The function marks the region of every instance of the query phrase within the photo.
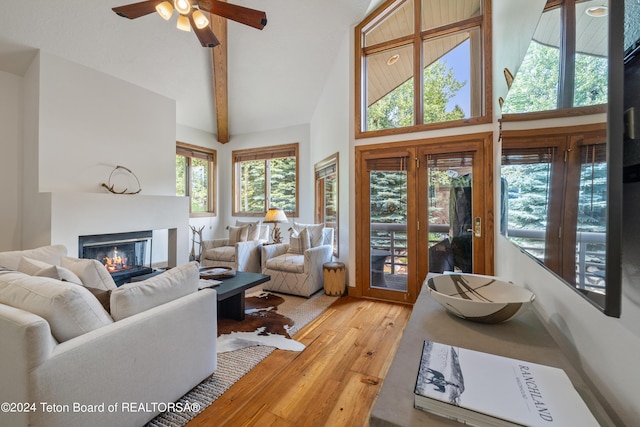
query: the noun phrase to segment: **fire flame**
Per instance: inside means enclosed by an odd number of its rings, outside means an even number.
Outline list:
[[[122,256],[118,255],[117,247],[113,247],[113,257],[104,257],[105,266],[109,272],[112,272],[122,270],[128,268],[127,263],[127,258]]]

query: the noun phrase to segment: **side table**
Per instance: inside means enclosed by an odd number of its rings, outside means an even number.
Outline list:
[[[340,296],[344,294],[345,288],[345,272],[346,268],[344,263],[340,262],[331,262],[323,264],[323,272],[324,288],[325,294],[333,296]]]

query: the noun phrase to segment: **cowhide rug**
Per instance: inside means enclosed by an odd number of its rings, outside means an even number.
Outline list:
[[[294,320],[278,313],[277,309],[285,300],[281,297],[267,292],[263,292],[257,296],[252,296],[245,298],[245,319],[241,321],[223,318],[218,319],[218,329],[217,352],[222,353],[256,345],[276,347],[283,350],[302,351],[306,346],[292,339],[289,333],[290,328],[294,325]]]

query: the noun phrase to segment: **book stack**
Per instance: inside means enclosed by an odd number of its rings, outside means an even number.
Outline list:
[[[416,408],[474,426],[523,426],[570,427],[577,426],[586,427],[599,425],[563,370],[547,366],[452,346],[425,340],[414,394]]]

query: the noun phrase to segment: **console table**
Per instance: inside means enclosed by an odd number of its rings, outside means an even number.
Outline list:
[[[414,306],[413,311],[404,331],[399,347],[370,414],[370,426],[461,426],[457,422],[413,408],[414,400],[413,392],[424,340],[432,340],[451,345],[557,367],[564,369],[579,393],[598,421],[603,426],[615,426],[584,380],[558,346],[531,308],[513,320],[500,324],[484,324],[471,322],[451,315],[431,297],[424,284],[422,290]]]

